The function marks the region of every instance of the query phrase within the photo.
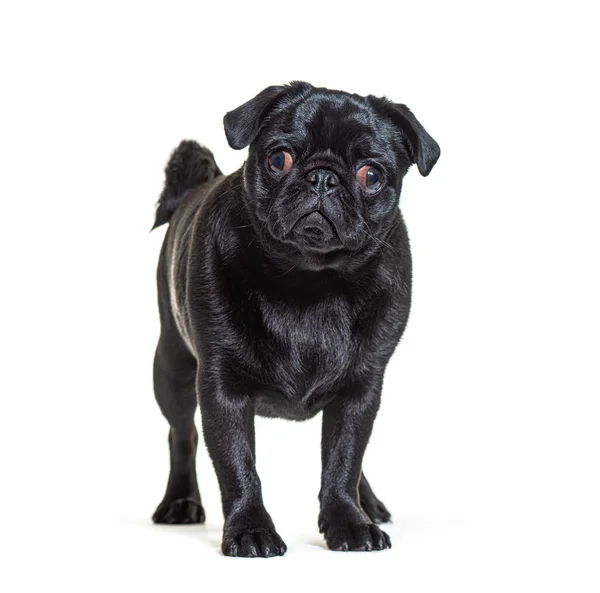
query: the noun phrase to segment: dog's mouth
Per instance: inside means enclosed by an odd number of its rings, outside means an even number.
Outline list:
[[[329,248],[340,243],[340,238],[337,232],[335,225],[325,214],[320,211],[314,211],[300,217],[293,226],[291,230],[295,237],[312,246],[317,247]]]

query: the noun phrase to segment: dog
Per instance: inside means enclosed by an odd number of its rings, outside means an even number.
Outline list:
[[[198,435],[194,422],[195,407],[200,406],[204,439],[218,476],[224,516],[222,551],[226,556],[269,557],[285,554],[286,547],[264,505],[255,462],[254,414],[302,421],[322,412],[322,471],[318,525],[330,550],[381,550],[391,547],[390,537],[377,525],[390,519],[390,514],[373,492],[362,471],[362,459],[380,403],[385,368],[406,327],[411,303],[411,256],[407,232],[398,204],[404,177],[412,164],[426,177],[440,156],[439,146],[405,105],[370,95],[365,97],[296,81],[282,86],[272,86],[224,116],[224,129],[230,147],[250,150],[243,167],[230,175],[223,175],[209,150],[193,141],[183,141],[170,157],[153,228],[169,222],[159,260],[157,278],[161,331],[154,362],[154,386],[157,403],[169,423],[170,473],[165,495],[152,517],[155,523],[177,524],[202,523],[205,518],[194,466]]]

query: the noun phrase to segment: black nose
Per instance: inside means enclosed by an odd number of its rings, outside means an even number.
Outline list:
[[[317,191],[320,194],[324,193],[339,185],[339,179],[336,174],[331,171],[324,169],[316,169],[311,171],[306,175],[306,179]]]

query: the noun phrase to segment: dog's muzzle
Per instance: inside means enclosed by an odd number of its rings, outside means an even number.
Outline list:
[[[314,211],[301,217],[294,226],[292,230],[295,234],[312,243],[319,244],[327,244],[339,240],[333,224],[330,221],[325,215],[318,211]]]

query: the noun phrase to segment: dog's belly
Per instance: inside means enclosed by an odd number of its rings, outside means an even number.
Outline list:
[[[301,420],[311,418],[321,411],[340,389],[349,373],[356,355],[357,343],[353,330],[355,323],[355,314],[345,295],[328,293],[326,297],[298,305],[291,305],[274,299],[270,301],[263,297],[259,303],[260,314],[254,321],[254,327],[259,327],[246,342],[247,346],[243,351],[246,356],[250,351],[254,366],[250,371],[255,382],[253,392],[255,410],[259,415],[295,420]]]
[[[337,349],[324,347],[326,340],[317,340],[308,350],[298,349],[298,343],[289,348],[289,356],[272,357],[260,371],[265,382],[257,384],[253,390],[253,397],[256,413],[262,416],[282,418],[292,420],[303,420],[313,417],[319,412],[332,400],[343,385],[348,374],[352,358],[351,353],[354,343],[350,340],[338,343]]]
[[[313,417],[322,410],[325,405],[333,398],[333,394],[324,394],[319,396],[311,395],[302,398],[289,396],[280,391],[269,389],[260,389],[255,392],[254,400],[255,410],[258,415],[271,418],[281,418],[289,420],[305,420]]]

